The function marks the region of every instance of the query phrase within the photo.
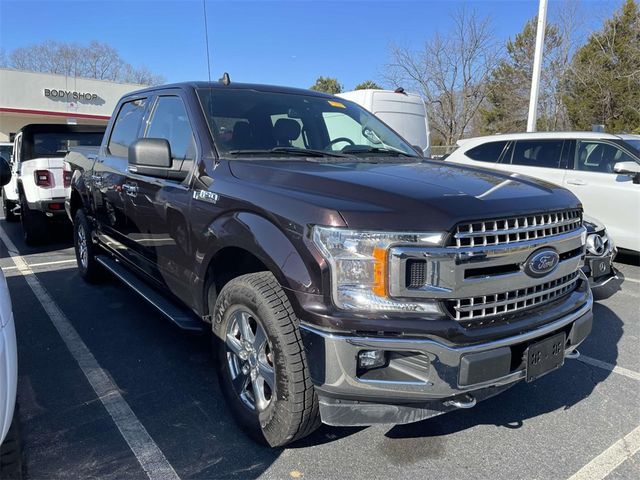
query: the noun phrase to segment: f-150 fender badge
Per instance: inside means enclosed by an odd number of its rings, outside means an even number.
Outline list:
[[[215,204],[219,201],[219,195],[213,192],[202,190],[193,190],[193,199],[203,201]]]

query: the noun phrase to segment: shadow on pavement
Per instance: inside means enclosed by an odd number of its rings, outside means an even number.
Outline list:
[[[24,243],[23,236],[23,231],[20,222],[8,222],[4,219],[0,220],[2,227],[11,240],[19,249],[21,255],[28,255],[52,252],[72,247],[73,243],[72,227],[70,223],[53,223],[48,226],[46,235],[38,245],[28,246]],[[8,256],[4,248],[0,254],[0,258],[5,258]]]

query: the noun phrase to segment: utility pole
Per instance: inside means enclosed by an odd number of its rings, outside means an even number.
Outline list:
[[[536,41],[531,88],[527,127],[527,132],[536,132],[537,111],[539,89],[542,61],[543,57],[544,41],[546,26],[547,0],[540,0],[538,16]]]

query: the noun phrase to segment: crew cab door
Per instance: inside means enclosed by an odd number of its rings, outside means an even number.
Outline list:
[[[134,246],[137,265],[179,298],[188,299],[191,294],[189,290],[189,280],[191,272],[192,256],[188,218],[191,196],[187,177],[196,158],[196,143],[185,101],[179,91],[167,90],[153,99],[148,118],[141,138],[164,139],[169,143],[171,162],[171,168],[154,170],[153,175],[143,173],[143,167],[131,165],[124,185],[128,221],[134,225],[130,230],[130,240]]]
[[[127,220],[124,186],[128,169],[128,151],[129,145],[138,138],[140,132],[148,102],[146,97],[130,99],[120,105],[106,147],[102,149],[95,163],[90,177],[94,204],[94,213],[98,221],[99,228],[98,233],[101,237],[101,241],[125,257],[131,259],[131,250],[133,246],[130,241],[132,224]]]
[[[582,202],[585,213],[603,222],[614,241],[620,247],[640,251],[640,196],[640,185],[634,183],[631,176],[614,172],[614,165],[619,162],[640,162],[635,155],[615,143],[605,140],[576,140],[575,145],[575,154],[564,177],[564,186],[573,192]]]

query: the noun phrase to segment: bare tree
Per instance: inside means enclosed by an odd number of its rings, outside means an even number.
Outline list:
[[[486,79],[499,59],[500,50],[494,38],[492,26],[488,18],[480,17],[476,12],[461,8],[452,15],[453,27],[446,35],[436,34],[430,39],[426,41],[422,50],[416,51],[395,45],[391,45],[391,61],[387,66],[385,78],[395,85],[418,90],[427,101],[431,126],[445,144],[451,145],[470,131],[478,111],[486,96]]]
[[[156,84],[163,83],[164,77],[154,74],[147,67],[136,67],[124,61],[116,50],[107,44],[93,41],[87,46],[49,41],[43,43],[17,48],[10,53],[8,64],[12,68],[96,79],[114,81],[119,81],[143,84]]]

